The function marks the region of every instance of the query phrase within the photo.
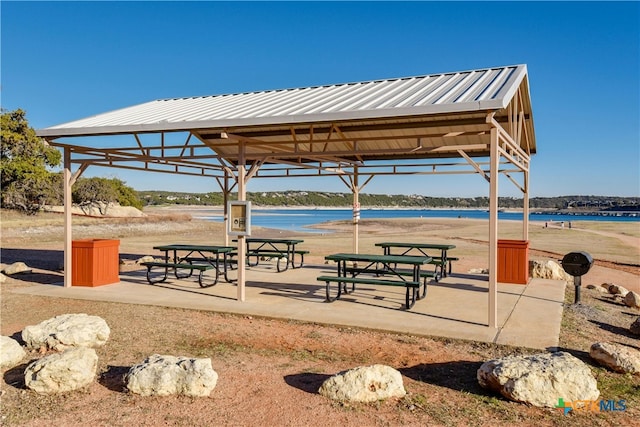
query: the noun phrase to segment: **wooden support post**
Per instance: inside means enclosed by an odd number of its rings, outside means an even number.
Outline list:
[[[492,126],[491,131],[490,160],[490,198],[489,221],[489,285],[488,308],[488,320],[490,328],[497,328],[497,281],[498,265],[497,261],[498,231],[498,182],[499,174],[498,129]]]
[[[246,251],[245,236],[241,235],[237,238],[238,248],[238,259],[237,296],[237,300],[243,302],[245,301],[245,269]],[[239,149],[239,155],[237,180],[238,188],[238,201],[246,201],[245,174],[246,174],[245,163],[245,143],[241,140],[238,145]]]
[[[359,229],[360,211],[359,194],[358,177],[357,166],[355,169],[355,171],[352,191],[353,195],[353,253],[359,253]]]
[[[72,283],[72,197],[72,185],[71,162],[71,155],[70,148],[64,147],[64,154],[63,187],[64,219],[64,287],[71,287]]]
[[[529,201],[529,169],[523,172],[524,177],[524,181],[523,204],[523,226],[522,239],[526,241],[530,240],[528,239],[529,224],[529,214],[530,210]]]
[[[224,246],[229,246],[230,241],[228,231],[228,220],[229,220],[228,216],[229,214],[227,205],[229,193],[229,173],[225,170],[224,180],[224,184],[222,189],[223,195],[223,213],[224,235]]]

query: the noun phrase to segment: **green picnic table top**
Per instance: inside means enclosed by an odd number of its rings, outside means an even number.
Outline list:
[[[152,247],[157,250],[166,251],[178,250],[183,251],[196,251],[218,253],[227,253],[236,250],[236,248],[231,246],[204,245],[177,244],[170,244],[166,245],[160,245]]]
[[[453,249],[457,247],[453,244],[424,243],[410,242],[381,242],[379,243],[375,243],[375,246],[384,247],[414,248],[419,249],[435,249],[444,250]]]
[[[340,253],[325,256],[325,260],[336,261],[352,261],[373,262],[377,262],[393,264],[399,264],[420,265],[427,264],[431,261],[431,257],[425,256],[394,255],[366,254]]]
[[[263,243],[286,244],[294,244],[303,243],[305,240],[297,239],[275,238],[250,238],[249,237],[245,238],[245,243]],[[235,239],[232,241],[237,242],[238,239]]]

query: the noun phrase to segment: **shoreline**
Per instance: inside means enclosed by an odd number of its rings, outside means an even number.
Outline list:
[[[632,211],[576,211],[560,210],[549,208],[537,208],[535,209],[530,209],[530,215],[546,215],[569,216],[579,221],[581,217],[588,216],[594,216],[604,218],[630,218],[630,222],[636,218],[640,222],[640,212]],[[359,212],[374,211],[422,211],[427,212],[450,211],[473,212],[488,212],[488,208],[474,208],[462,207],[458,208],[450,207],[410,207],[384,206],[382,207],[361,207]],[[165,205],[147,206],[143,208],[143,213],[147,209],[151,211],[156,210],[179,211],[207,211],[220,212],[220,217],[225,209],[222,205],[212,205],[208,206],[198,205]],[[278,210],[303,211],[311,210],[326,211],[334,211],[353,210],[350,206],[337,207],[333,206],[324,207],[320,206],[268,206],[252,205],[252,209],[261,211]],[[516,214],[523,213],[523,208],[509,208],[507,209],[499,209],[499,213],[509,213]]]

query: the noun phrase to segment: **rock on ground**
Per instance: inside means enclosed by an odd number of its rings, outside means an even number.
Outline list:
[[[318,393],[333,400],[343,401],[362,402],[372,402],[389,398],[390,397],[402,397],[406,395],[401,374],[400,372],[388,366],[376,365],[355,368],[338,374],[326,380],[321,386]]]
[[[79,347],[69,349],[63,352],[49,355],[42,358],[30,364],[25,371],[25,383],[28,388],[42,394],[62,393],[79,389],[89,385],[94,379],[96,375],[98,363],[98,357],[94,349]]]
[[[588,366],[570,354],[565,352],[545,353],[528,356],[510,356],[485,362],[477,371],[477,379],[481,386],[497,392],[508,399],[541,407],[554,407],[561,396],[565,401],[582,400],[596,400],[600,393],[597,387],[597,383]]]
[[[49,348],[60,351],[70,347],[95,347],[104,345],[107,341],[110,334],[110,330],[105,320],[97,316],[92,316],[85,314],[64,314],[44,321],[39,324],[25,327],[22,333],[22,337],[28,348],[32,349]]]
[[[620,285],[614,284],[609,284],[608,288],[608,292],[613,295],[619,295],[623,298],[628,294],[629,290],[624,287]]]
[[[7,336],[0,336],[0,369],[10,369],[18,365],[23,360],[26,355],[25,351],[17,341]]]
[[[640,294],[637,293],[633,291],[629,291],[625,296],[624,299],[624,303],[628,306],[634,308],[640,308]]]
[[[207,358],[197,359],[156,354],[149,357],[142,363],[132,367],[126,377],[127,388],[133,393],[145,396],[164,396],[176,394],[200,397],[208,397],[217,384],[218,375],[212,368],[211,359]]]
[[[120,206],[119,203],[111,203],[97,202],[90,205],[79,206],[74,204],[71,208],[72,214],[77,215],[82,215],[96,217],[145,217],[147,215],[138,209],[131,206]],[[64,206],[47,206],[49,205],[43,207],[43,211],[50,212],[56,212],[60,213],[64,212]]]
[[[156,261],[154,257],[150,255],[146,255],[136,260],[136,264],[140,264],[146,262],[152,262]]]
[[[31,272],[32,270],[23,262],[16,262],[10,265],[9,265],[4,268],[3,273],[6,275],[10,275],[27,272]]]
[[[640,335],[640,317],[638,317],[630,326],[630,332],[636,335]]]
[[[573,282],[573,277],[567,274],[559,264],[553,261],[549,260],[546,261],[532,260],[529,265],[530,275],[533,278],[538,278],[556,280],[560,280],[568,282]]]
[[[640,351],[630,347],[618,344],[608,343],[593,343],[588,354],[600,364],[616,372],[640,375]]]

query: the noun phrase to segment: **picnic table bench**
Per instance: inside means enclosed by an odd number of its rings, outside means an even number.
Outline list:
[[[457,247],[452,244],[423,243],[403,242],[381,242],[374,245],[383,248],[384,255],[402,255],[417,254],[431,257],[430,264],[435,265],[434,276],[436,281],[441,277],[447,277],[447,266],[449,275],[452,271],[452,262],[460,258],[448,256],[448,251]],[[432,256],[427,253],[429,249],[439,251],[441,256]],[[441,271],[438,277],[438,270]]]
[[[245,238],[246,252],[246,261],[248,266],[257,266],[263,260],[277,259],[276,266],[278,272],[285,271],[291,266],[293,269],[302,267],[304,263],[304,256],[310,251],[297,249],[296,245],[304,242],[304,240],[297,239]],[[281,267],[280,261],[285,259],[284,267]],[[295,259],[297,255],[299,262],[296,266]],[[233,253],[237,256],[237,251]]]
[[[198,282],[200,287],[208,287],[213,286],[218,283],[220,274],[223,274],[226,281],[230,283],[234,281],[228,278],[228,267],[236,261],[231,259],[230,255],[236,248],[228,246],[191,245],[185,244],[171,244],[167,245],[154,246],[154,249],[164,252],[164,262],[154,261],[140,263],[147,268],[147,280],[151,284],[167,281],[169,269],[173,270],[174,274],[177,279],[184,279],[192,276],[195,270],[198,272]],[[215,269],[215,275],[211,283],[206,283],[205,271]],[[156,278],[154,272],[161,268],[164,272]]]
[[[417,299],[422,299],[426,294],[427,280],[421,281],[422,276],[420,267],[430,262],[431,258],[427,256],[387,255],[339,253],[325,256],[325,260],[337,262],[337,276],[317,276],[318,281],[326,282],[326,301],[332,302],[340,298],[343,292],[347,294],[355,291],[356,284],[392,286],[402,286],[406,288],[405,301],[405,306],[407,310],[413,307]],[[337,283],[337,286],[332,288],[332,283]],[[350,262],[355,266],[346,266]],[[356,264],[362,262],[364,266]],[[351,289],[346,285],[351,284]]]

